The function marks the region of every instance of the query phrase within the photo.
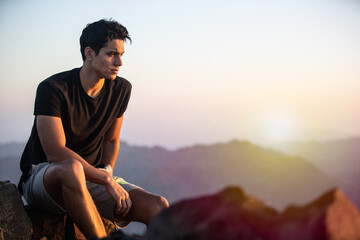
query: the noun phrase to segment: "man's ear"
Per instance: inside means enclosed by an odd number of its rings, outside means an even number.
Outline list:
[[[84,51],[85,53],[86,60],[92,61],[95,55],[95,53],[92,48],[88,46],[89,47],[86,47]]]

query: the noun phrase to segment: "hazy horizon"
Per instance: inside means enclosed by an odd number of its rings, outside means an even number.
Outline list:
[[[360,136],[360,27],[360,2],[352,0],[315,0],[293,1],[280,0],[272,1],[259,0],[255,1],[187,0],[175,2],[162,0],[152,1],[81,1],[20,1],[2,0],[0,4],[0,59],[1,83],[3,92],[0,96],[0,142],[26,142],[29,136],[33,122],[33,106],[36,88],[39,82],[56,73],[82,66],[79,48],[79,37],[86,24],[104,18],[113,18],[128,28],[134,43],[125,45],[124,65],[118,74],[132,82],[133,90],[121,133],[121,140],[133,145],[161,146],[171,150],[196,144],[208,144],[229,141],[233,139],[246,140],[262,146],[291,141],[323,141]]]
[[[336,138],[332,138],[321,140],[312,139],[300,141],[293,141],[281,142],[267,143],[257,142],[246,139],[230,138],[231,139],[221,141],[197,142],[171,147],[165,145],[157,144],[147,144],[135,143],[129,142],[124,139],[121,140],[120,147],[121,152],[121,145],[126,144],[132,147],[156,148],[158,147],[166,150],[167,151],[176,151],[182,149],[189,148],[197,146],[210,146],[220,144],[226,144],[230,143],[234,141],[243,142],[248,142],[256,146],[263,148],[268,148],[273,149],[279,151],[283,153],[288,153],[285,151],[289,145],[294,146],[292,145],[314,144],[324,144],[338,142],[342,142],[350,140],[360,139],[360,135],[358,136],[353,136]],[[23,141],[19,140],[11,141],[0,141],[0,145],[17,144],[21,144],[26,145],[27,139]],[[23,152],[19,152],[20,155]]]

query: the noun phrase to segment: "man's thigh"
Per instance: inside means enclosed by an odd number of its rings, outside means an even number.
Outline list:
[[[26,200],[30,206],[50,213],[60,214],[68,212],[63,208],[62,208],[48,192],[46,189],[43,181],[45,172],[50,167],[52,163],[47,162],[34,165],[30,173],[31,174],[28,180],[23,185],[23,192]],[[106,189],[103,185],[87,182],[87,187],[100,215],[112,221],[115,221],[114,210],[116,206],[116,202],[108,193]],[[143,200],[148,199],[148,193],[139,187],[133,184],[127,182],[122,178],[114,176],[114,179],[130,194],[135,202],[139,202],[135,205],[141,208]],[[117,221],[118,227],[126,227],[132,220],[126,219],[127,220]],[[138,191],[131,191],[136,190]]]
[[[30,171],[30,176],[27,180],[23,185],[23,193],[24,197],[29,205],[30,206],[37,209],[56,214],[64,213],[66,212],[51,196],[46,189],[43,180],[45,172],[52,164],[48,162],[44,162],[37,165],[33,165]]]

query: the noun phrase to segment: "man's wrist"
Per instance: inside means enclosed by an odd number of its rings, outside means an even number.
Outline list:
[[[107,165],[101,164],[97,165],[96,168],[98,168],[98,169],[107,173],[111,176],[113,175],[113,170],[110,164],[105,164]]]
[[[99,171],[100,179],[100,184],[106,186],[104,185],[109,185],[113,179],[112,180],[112,176],[107,173],[107,172],[102,169],[98,168],[97,170]]]

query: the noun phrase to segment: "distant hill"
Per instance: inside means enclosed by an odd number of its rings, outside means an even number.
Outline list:
[[[12,143],[0,144],[0,180],[9,180],[14,183],[17,184],[19,180],[20,174],[21,176],[20,163],[20,157],[25,146],[25,143],[22,143],[14,142]]]
[[[314,141],[310,142],[302,142],[288,143],[277,147],[277,149],[287,154],[295,156],[301,156],[307,159],[319,168],[336,179],[339,185],[354,202],[359,208],[360,204],[360,137],[356,138],[352,138],[341,140],[336,140],[324,142],[318,142]]]
[[[8,143],[0,144],[0,158],[2,158],[10,156],[16,157],[21,155],[25,146],[25,143],[17,142],[10,142],[12,143]]]
[[[19,159],[21,158],[14,156],[10,156],[6,157],[0,157],[0,181],[9,180],[13,183],[17,184],[19,180],[21,173],[19,162]]]
[[[133,147],[123,143],[120,148],[119,161],[115,167],[115,172],[127,179],[155,193],[163,194],[172,202],[181,199],[211,193],[219,190],[228,185],[241,185],[251,194],[267,202],[272,206],[279,208],[283,208],[291,203],[302,204],[310,201],[319,194],[337,185],[334,179],[324,173],[303,158],[287,156],[277,151],[262,148],[247,142],[232,141],[228,143],[205,146],[200,145],[184,148],[172,152],[161,148],[145,148]]]
[[[132,146],[123,142],[121,144],[117,163],[114,170],[115,174],[123,177],[127,180],[145,188],[152,192],[164,195],[172,202],[187,198],[215,192],[229,185],[240,185],[250,194],[266,202],[271,206],[281,209],[290,204],[301,204],[308,203],[320,194],[335,186],[339,186],[339,181],[323,171],[312,163],[301,157],[292,157],[275,150],[263,148],[247,142],[233,141],[226,143],[207,145],[198,145],[179,149],[175,151],[169,151],[160,147],[146,147]],[[16,184],[20,174],[19,162],[24,144],[18,144],[18,146],[6,147],[0,144],[0,180],[9,179]],[[4,155],[2,151],[12,152],[12,156]],[[14,152],[7,149],[15,149]]]

